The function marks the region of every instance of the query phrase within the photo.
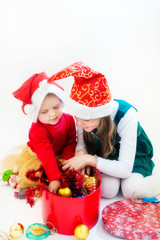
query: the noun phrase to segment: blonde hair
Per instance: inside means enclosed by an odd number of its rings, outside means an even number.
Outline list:
[[[114,141],[115,137],[116,127],[110,116],[105,117],[101,118],[99,126],[95,134],[95,137],[94,134],[91,132],[87,132],[83,131],[84,140],[87,150],[88,153],[93,155],[96,154],[97,154],[102,157],[107,158],[109,155],[110,154],[114,152]],[[96,138],[99,140],[100,144],[98,154],[96,151],[97,144],[96,142]]]

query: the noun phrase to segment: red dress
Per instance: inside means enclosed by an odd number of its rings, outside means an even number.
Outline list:
[[[66,160],[74,156],[75,152],[76,142],[76,130],[74,118],[70,115],[66,113],[63,113],[61,118],[59,122],[55,125],[52,125],[44,124],[39,121],[35,122],[37,123],[32,123],[29,133],[29,140],[27,144],[31,149],[34,153],[35,152],[42,164],[49,181],[55,180],[59,178],[60,174],[60,170],[58,167],[57,163],[56,156],[60,156],[61,159],[65,159]]]

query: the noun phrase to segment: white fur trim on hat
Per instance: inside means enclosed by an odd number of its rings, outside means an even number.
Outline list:
[[[27,104],[24,108],[24,110],[28,116],[32,119],[33,122],[35,122],[37,121],[37,117],[42,103],[45,97],[48,93],[52,93],[56,95],[62,102],[62,107],[64,104],[65,100],[65,96],[64,91],[60,88],[53,84],[48,83],[47,80],[44,80],[40,82],[39,87],[33,94],[31,98],[32,104]]]
[[[112,113],[113,109],[113,100],[112,100],[108,103],[98,107],[89,107],[79,103],[75,101],[70,98],[68,98],[66,102],[66,104],[67,112],[72,115],[82,119],[87,120],[93,119],[100,118],[107,116],[108,116]]]
[[[35,119],[34,121],[35,117],[35,113],[36,109],[34,105],[32,104],[28,104],[24,106],[24,110],[27,115],[35,122]]]

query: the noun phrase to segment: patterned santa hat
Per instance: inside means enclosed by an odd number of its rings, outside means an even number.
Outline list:
[[[111,95],[109,87],[106,79],[104,75],[92,69],[81,62],[76,62],[50,77],[47,82],[52,82],[55,80],[62,79],[70,76],[74,76],[74,81],[71,90],[70,97],[68,98],[66,106],[69,113],[79,118],[89,120],[87,119],[92,119],[99,118],[110,115],[112,111],[113,107],[113,100],[111,99]]]
[[[64,105],[64,89],[55,82],[49,83],[48,80],[49,78],[44,71],[41,73],[32,75],[31,77],[22,84],[20,88],[13,92],[14,97],[22,101],[23,102],[22,107],[22,111],[26,114],[31,118],[33,122],[37,122],[37,117],[42,103],[45,97],[48,93],[53,93],[58,97],[59,97],[62,102],[62,105]]]

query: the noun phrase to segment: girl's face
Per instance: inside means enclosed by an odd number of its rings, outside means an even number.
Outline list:
[[[48,94],[44,99],[41,106],[38,116],[39,121],[45,124],[56,125],[59,121],[62,115],[62,108],[61,101],[56,95],[52,94]]]
[[[93,130],[99,126],[100,122],[100,118],[87,120],[81,119],[77,117],[75,117],[76,121],[77,121],[78,125],[84,129],[84,131],[89,132],[93,131]]]

